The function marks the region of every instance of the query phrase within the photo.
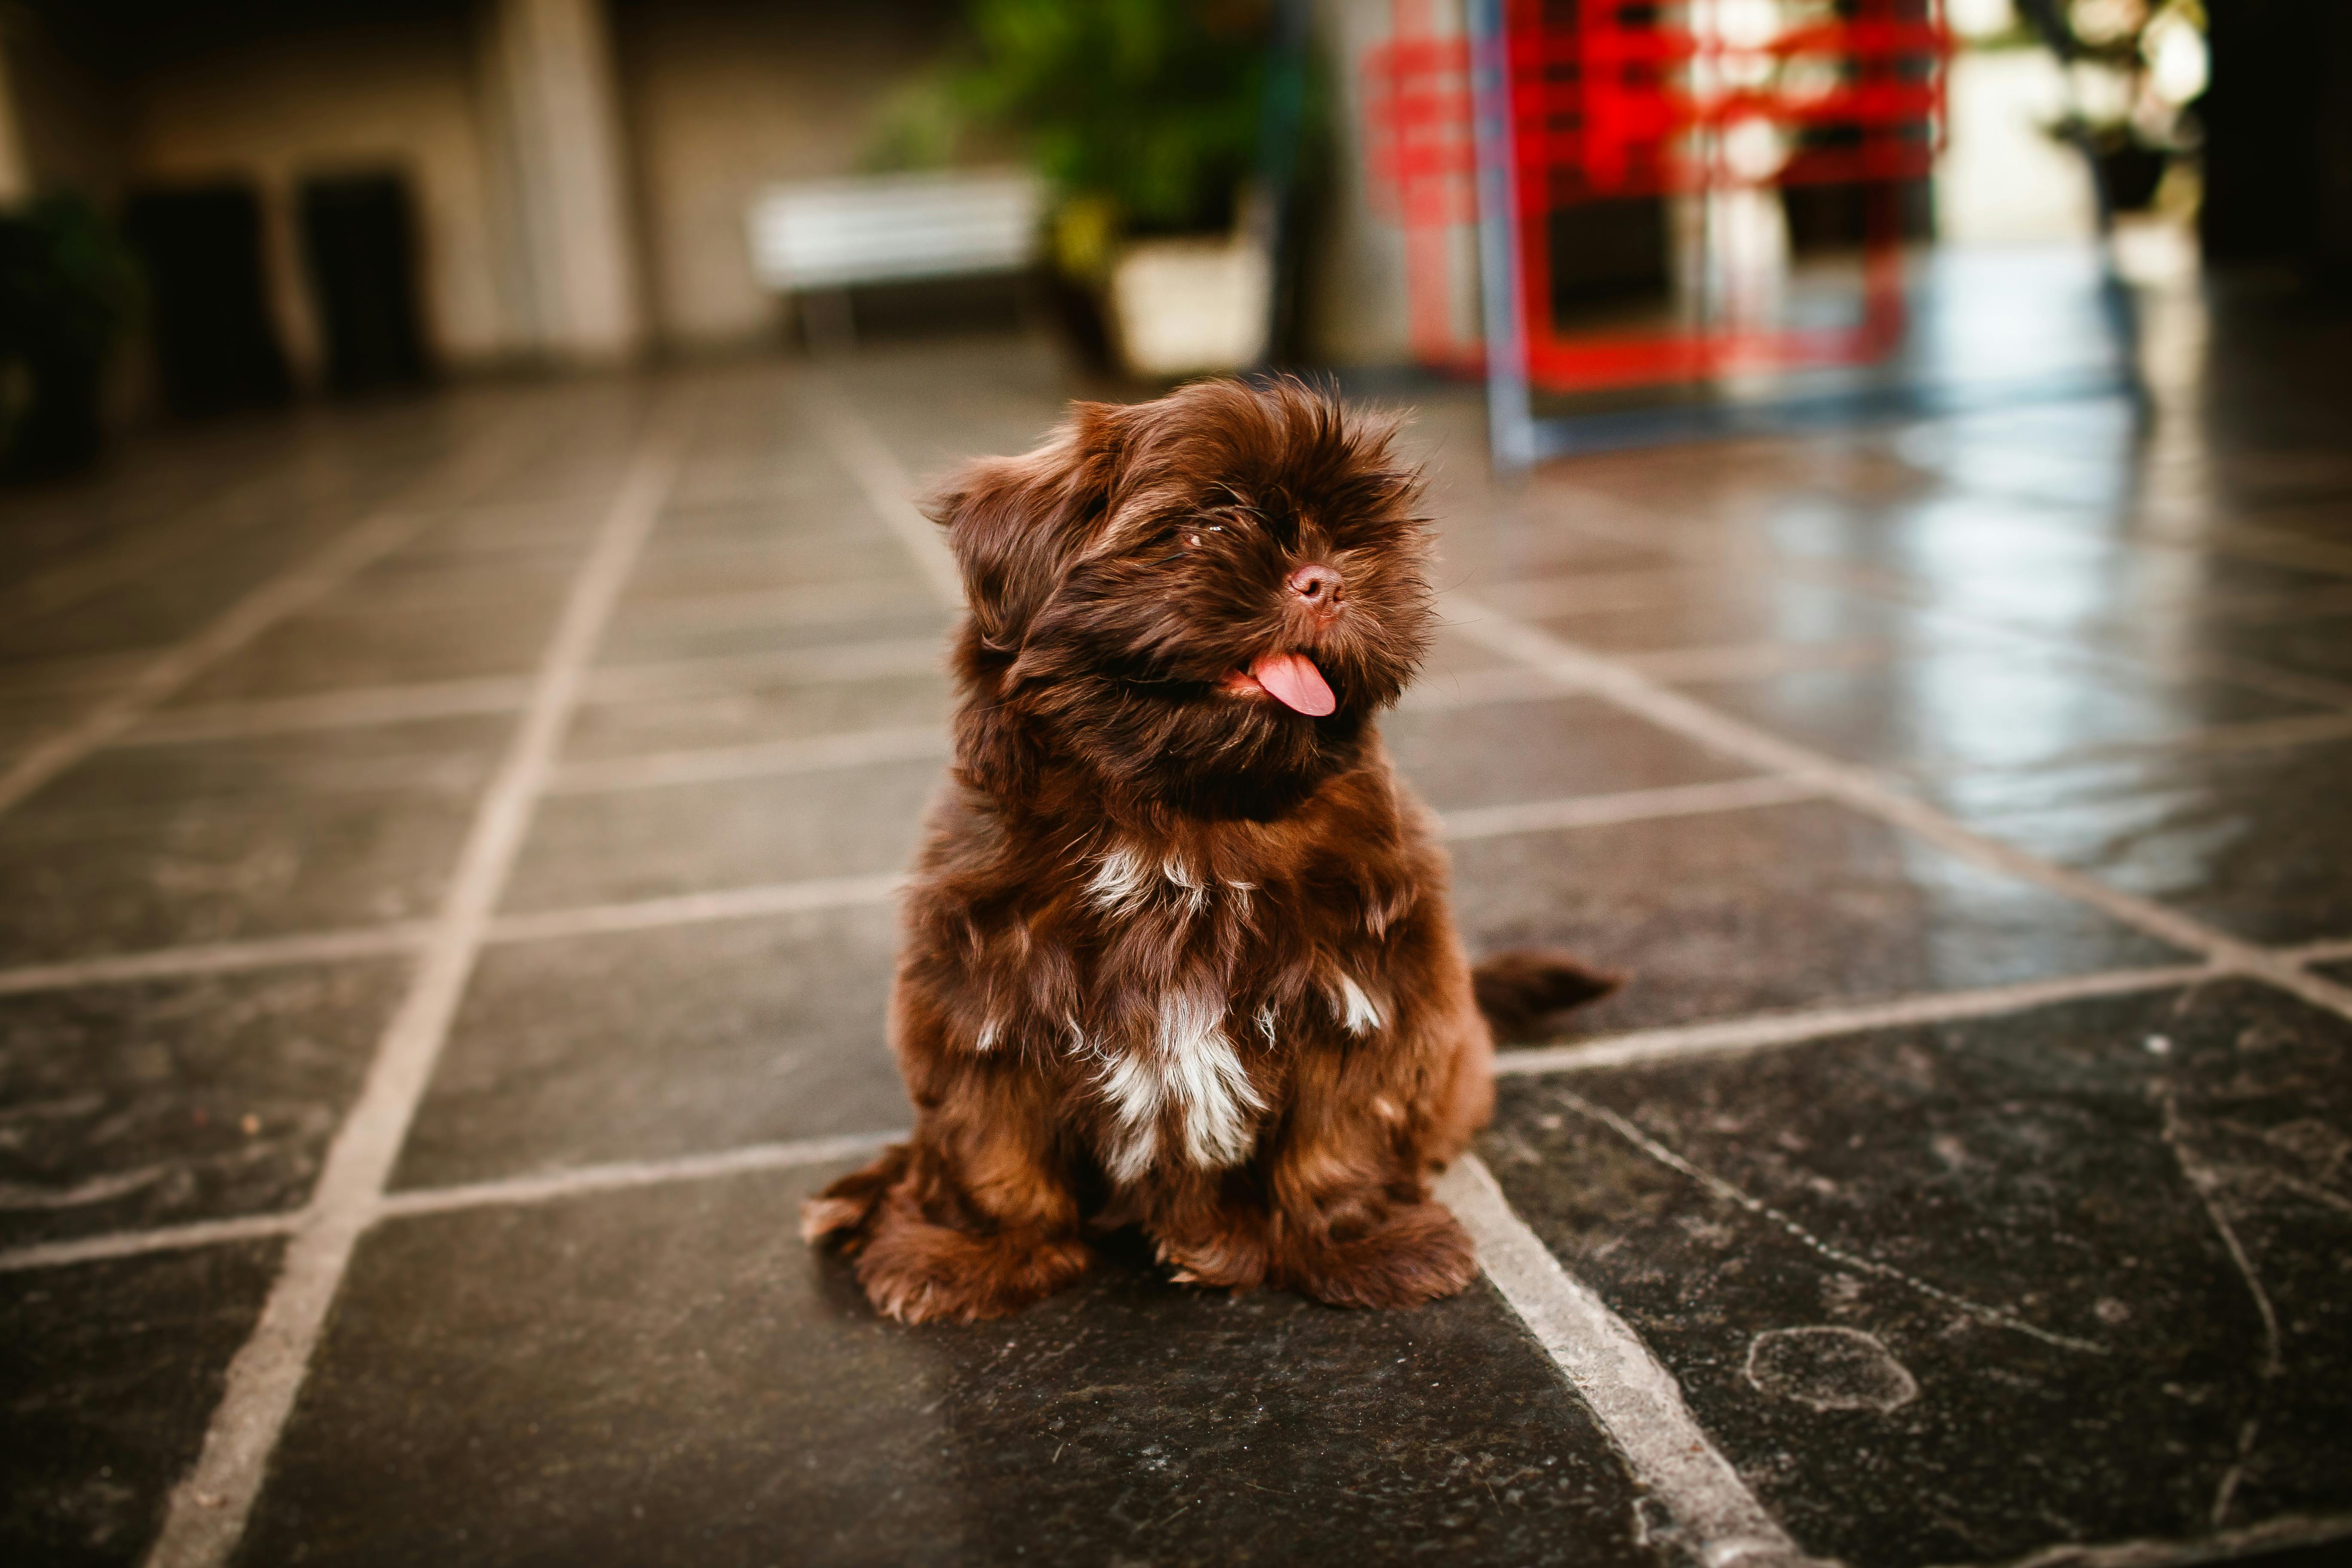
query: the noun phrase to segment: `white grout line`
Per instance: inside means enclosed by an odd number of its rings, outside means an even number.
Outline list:
[[[1637,1336],[1591,1289],[1568,1273],[1537,1235],[1512,1211],[1492,1174],[1475,1155],[1465,1153],[1435,1184],[1436,1196],[1461,1220],[1475,1242],[1486,1276],[1517,1313],[1623,1455],[1635,1479],[1670,1517],[1673,1537],[1689,1558],[1710,1568],[1752,1568],[1809,1561],[1696,1424],[1675,1380]]]
[[[373,1205],[372,1219],[445,1213],[479,1207],[541,1203],[583,1194],[813,1164],[859,1157],[907,1135],[905,1129],[771,1142],[659,1160],[617,1162],[438,1188],[413,1189],[385,1194]],[[281,1236],[305,1224],[307,1210],[237,1217],[34,1244],[0,1252],[0,1273],[37,1269]]]
[[[896,896],[907,880],[901,872],[759,885],[618,903],[504,915],[490,924],[485,939],[495,943],[656,929],[686,924],[852,908],[885,903]]]
[[[824,644],[794,649],[608,667],[593,671],[583,700],[593,704],[738,689],[746,681],[803,684],[908,675],[942,675],[945,657],[941,638],[929,637]]]
[[[1574,688],[1566,686],[1541,671],[1515,666],[1473,670],[1448,677],[1430,677],[1408,689],[1396,706],[1397,713],[1440,713],[1481,707],[1548,700],[1579,694]]]
[[[780,776],[887,763],[935,760],[951,754],[951,737],[942,726],[921,726],[860,731],[737,746],[694,749],[566,763],[550,781],[551,795],[618,791],[714,781]]]
[[[2352,990],[2300,969],[2286,960],[2192,919],[1978,833],[1922,800],[1898,793],[1871,773],[1744,722],[1622,665],[1457,596],[1456,629],[1494,648],[1584,686],[1645,719],[1717,751],[1810,784],[1824,795],[1976,863],[2049,889],[2209,961],[2254,974],[2321,1007],[2352,1018]]]
[[[632,630],[676,626],[704,629],[716,626],[790,626],[813,627],[858,622],[894,613],[936,615],[938,607],[927,584],[920,594],[909,590],[900,579],[851,580],[813,588],[723,590],[632,598],[616,616],[616,626]]]
[[[220,702],[157,711],[112,742],[119,747],[176,744],[320,729],[352,727],[509,712],[520,709],[528,699],[531,684],[527,677],[497,678],[345,689],[299,697]]]
[[[2352,737],[2352,712],[2327,712],[2275,719],[2224,722],[2144,740],[2105,742],[2072,749],[2028,763],[1947,761],[1897,764],[1896,771],[1943,779],[2050,771],[2074,766],[2181,754],[2206,754],[2286,747]]]
[[[190,637],[158,656],[127,684],[87,710],[82,717],[32,746],[0,775],[0,813],[12,808],[92,752],[117,738],[204,669],[246,646],[309,603],[331,592],[423,531],[423,517],[393,502],[340,533],[333,542],[255,587]],[[460,486],[503,458],[511,441],[490,442],[446,465],[461,474]]]
[[[299,1213],[279,1213],[198,1222],[145,1230],[110,1232],[95,1236],[27,1245],[0,1252],[0,1273],[52,1268],[281,1236],[293,1229],[301,1218]]]
[[[2352,959],[2352,938],[2312,942],[2284,951],[2281,955],[2297,963],[2328,963],[2344,959]]]
[[[2194,964],[2111,972],[1797,1012],[1736,1017],[1525,1048],[1505,1048],[1495,1066],[1499,1076],[1523,1076],[1654,1063],[1772,1048],[1865,1030],[1977,1018],[2055,1004],[2199,984],[2239,973],[2218,964]]]
[[[2352,1515],[2316,1516],[2295,1514],[2278,1517],[2259,1524],[2214,1532],[2189,1540],[2146,1539],[2099,1544],[2066,1543],[2044,1548],[2000,1564],[1997,1568],[2189,1568],[2250,1558],[2263,1559],[2297,1548],[2352,1541]]]
[[[408,951],[422,942],[428,928],[419,921],[340,931],[195,945],[69,960],[0,970],[0,995],[159,978],[238,972],[251,969],[377,956]]]
[[[1803,1012],[1715,1021],[1501,1053],[1496,1071],[1505,1077],[1572,1072],[1771,1048],[1871,1029],[1988,1016],[2068,1001],[2138,993],[2224,978],[2233,972],[2210,964],[2116,972]],[[377,1206],[382,1215],[404,1215],[562,1196],[569,1194],[849,1158],[904,1134],[894,1131],[793,1141],[656,1161],[622,1163],[447,1187],[387,1194]],[[296,1226],[298,1215],[272,1214],[30,1245],[0,1253],[0,1273],[281,1234]],[[2352,942],[2316,945],[2352,953]],[[606,915],[616,918],[633,906],[610,906]],[[841,892],[869,891],[844,884]]]
[[[803,417],[822,430],[833,458],[848,470],[874,511],[907,549],[941,605],[959,610],[962,607],[961,574],[944,541],[942,531],[911,501],[912,478],[880,437],[841,392],[819,373],[810,372],[798,398]]]
[[[228,701],[154,713],[108,743],[119,746],[177,744],[278,733],[514,711],[522,706],[531,689],[530,678],[518,676],[342,690],[294,698]],[[940,673],[942,655],[939,640],[898,638],[815,646],[798,649],[612,666],[593,672],[581,701],[589,705],[737,690],[747,681],[803,684]]]
[[[1589,796],[1469,809],[1442,814],[1443,838],[1453,842],[1737,810],[1815,798],[1822,793],[1817,784],[1783,776],[1768,776],[1690,785],[1668,786]]]
[[[670,440],[647,437],[627,471],[570,591],[511,745],[483,795],[406,995],[383,1037],[362,1091],[329,1151],[310,1204],[286,1249],[280,1274],[249,1338],[229,1366],[223,1393],[194,1468],[173,1489],[162,1531],[145,1560],[150,1568],[197,1568],[225,1562],[241,1533],[361,1233],[370,1223],[455,1016],[611,610],[676,476],[679,459]]]
[[[483,940],[501,943],[856,907],[889,901],[905,884],[902,873],[891,872],[759,884],[626,901],[496,915]],[[219,973],[404,952],[424,944],[428,926],[415,922],[73,959],[0,970],[0,994],[173,976]],[[1525,832],[1560,830],[1738,809],[1814,797],[1820,791],[1783,778],[1768,777],[1470,809],[1443,818],[1444,837],[1454,841]],[[628,780],[628,784],[748,775],[753,752],[763,754],[762,773],[788,771],[767,763],[789,760],[793,770],[947,754],[937,731],[859,731],[842,737],[843,752],[820,761],[821,742],[788,743],[812,749],[801,754],[766,749],[673,754],[671,778]],[[602,763],[552,771],[547,793],[625,787],[598,775]],[[876,735],[899,736],[887,743],[871,741]]]
[[[707,1180],[751,1172],[777,1170],[861,1157],[908,1135],[904,1129],[887,1131],[849,1134],[741,1146],[719,1152],[656,1160],[620,1162],[441,1188],[413,1189],[386,1194],[377,1209],[386,1218],[445,1213],[472,1208],[545,1203],[585,1194],[676,1183]]]
[[[1897,658],[1900,649],[1888,642],[1853,639],[1831,642],[1769,642],[1670,649],[1616,655],[1624,665],[1661,681],[1695,684],[1717,680],[1733,680],[1888,664]]]

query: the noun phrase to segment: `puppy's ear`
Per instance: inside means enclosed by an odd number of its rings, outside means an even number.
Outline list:
[[[1066,566],[1107,508],[1115,475],[1122,409],[1111,405],[1079,403],[1041,447],[1021,457],[983,459],[963,469],[933,501],[929,514],[946,529],[950,546],[961,568],[968,607],[987,646],[1003,652],[1017,648],[1031,618],[1057,586]]]

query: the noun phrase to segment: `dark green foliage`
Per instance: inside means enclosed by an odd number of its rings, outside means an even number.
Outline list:
[[[84,200],[63,195],[40,198],[21,210],[0,216],[0,468],[12,475],[50,473],[79,466],[95,455],[100,437],[100,400],[103,374],[111,352],[137,312],[143,293],[135,263],[112,227]]]
[[[1130,233],[1219,228],[1230,221],[1233,198],[1256,163],[1267,16],[1264,6],[1186,0],[972,0],[968,16],[978,58],[955,78],[955,93],[976,117],[1008,126],[1023,137],[1037,169],[1065,195],[1108,199]]]

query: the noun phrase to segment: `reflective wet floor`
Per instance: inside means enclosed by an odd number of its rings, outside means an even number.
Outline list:
[[[796,1203],[908,1119],[881,1036],[898,872],[945,763],[942,556],[904,497],[958,456],[1024,447],[1074,389],[1045,345],[998,338],[540,386],[147,439],[94,479],[6,498],[0,626],[0,1557],[12,1563],[2321,1563],[2352,1539],[2352,416],[2344,318],[2277,296],[2165,322],[2152,414],[2098,400],[1564,460],[1512,487],[1487,479],[1475,401],[1426,387],[1406,439],[1431,459],[1447,625],[1434,661],[1386,731],[1400,765],[1444,819],[1471,946],[1568,945],[1629,979],[1549,1044],[1509,1056],[1497,1122],[1444,1189],[1475,1231],[1490,1278],[1424,1311],[1368,1314],[1186,1290],[1117,1244],[1081,1289],[1000,1323],[910,1330],[877,1321],[842,1268],[793,1238]]]

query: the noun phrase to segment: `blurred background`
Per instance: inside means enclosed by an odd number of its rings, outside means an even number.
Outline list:
[[[1484,365],[1468,28],[1460,0],[907,0],[845,6],[786,0],[267,0],[196,9],[143,0],[17,1],[0,25],[6,463],[18,474],[72,467],[139,424],[506,374],[687,356],[845,351],[874,337],[1008,327],[1054,334],[1078,372],[1139,383],[1268,363],[1474,375]],[[2285,268],[2315,284],[2352,272],[2352,19],[2326,0],[1702,0],[1670,5],[1545,1],[1496,8],[1512,40],[1518,283],[1535,395],[1612,406],[1916,353],[1937,301],[1973,287],[2017,321],[1976,358],[2065,360],[2051,342],[2105,331],[2095,307],[2069,317],[2112,231],[2114,267],[2142,287],[2177,286],[2208,265]]]
[[[2352,1520],[2352,0],[0,0],[0,1563],[1429,1563],[1990,1564],[2343,1563]],[[1400,440],[1430,476],[1442,627],[1382,742],[1439,821],[1467,949],[1565,948],[1628,979],[1542,1047],[1507,1054],[1479,1245],[1527,1279],[1578,1278],[1651,1364],[1630,1394],[1559,1363],[1490,1284],[1410,1315],[1184,1289],[1122,1241],[1082,1288],[1002,1324],[901,1331],[789,1217],[912,1119],[884,1037],[900,878],[949,763],[958,568],[910,496],[971,455],[1025,449],[1075,396],[1145,397],[1187,376],[1288,367],[1412,415]]]

